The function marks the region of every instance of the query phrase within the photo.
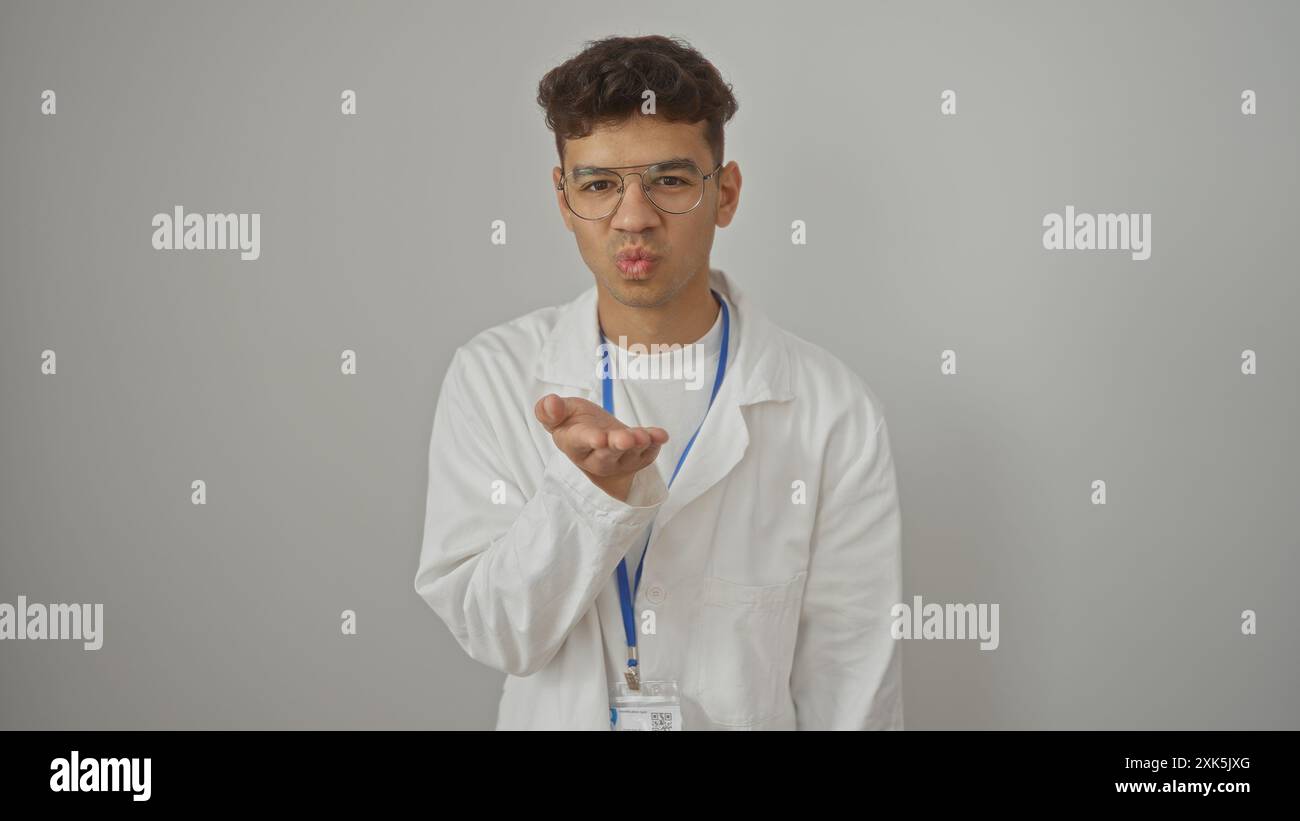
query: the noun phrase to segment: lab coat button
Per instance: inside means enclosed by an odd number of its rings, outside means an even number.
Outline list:
[[[661,603],[664,599],[666,594],[662,587],[656,585],[651,587],[647,591],[647,597],[649,601],[656,604]]]

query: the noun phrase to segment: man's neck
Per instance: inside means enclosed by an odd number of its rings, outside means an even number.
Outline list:
[[[598,289],[598,317],[605,336],[616,344],[669,345],[694,343],[706,335],[717,320],[720,309],[710,290],[708,277],[706,273],[695,277],[670,302],[654,307],[630,307],[618,302],[603,287]]]

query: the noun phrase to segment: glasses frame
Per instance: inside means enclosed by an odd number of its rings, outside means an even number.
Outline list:
[[[644,181],[644,174],[656,166],[670,163],[680,166],[681,160],[668,160],[654,163],[614,167],[600,167],[595,170],[614,172],[620,179],[618,199],[610,212],[600,217],[585,217],[575,210],[568,198],[566,183],[570,175],[564,173],[555,189],[561,191],[566,205],[573,215],[586,221],[599,221],[609,218],[615,214],[620,206],[627,190],[626,177],[635,174],[640,178],[640,184],[647,200],[659,210],[667,214],[680,215],[689,213],[697,208],[703,202],[705,186],[701,185],[700,196],[696,203],[685,211],[677,212],[667,210],[654,201]],[[712,170],[706,174],[692,160],[690,164],[701,173],[703,184],[716,176],[725,163],[720,163]],[[644,172],[617,173],[622,169],[645,168]]]

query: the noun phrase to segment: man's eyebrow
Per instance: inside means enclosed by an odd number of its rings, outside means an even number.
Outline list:
[[[573,175],[588,174],[606,170],[621,170],[646,166],[668,164],[680,165],[685,164],[690,164],[695,165],[694,160],[689,157],[678,156],[657,162],[636,165],[620,166],[599,166],[587,165],[574,167],[570,173]]]

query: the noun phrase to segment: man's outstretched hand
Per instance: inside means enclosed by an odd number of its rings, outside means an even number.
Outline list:
[[[534,411],[538,420],[552,436],[556,446],[600,488],[620,501],[626,501],[636,472],[654,463],[662,444],[668,440],[667,431],[657,427],[629,427],[597,405],[585,399],[547,394],[536,403]]]

